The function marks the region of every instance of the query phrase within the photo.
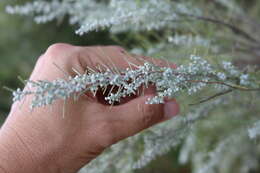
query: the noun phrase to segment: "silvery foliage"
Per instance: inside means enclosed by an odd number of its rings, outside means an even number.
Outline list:
[[[12,14],[29,15],[27,16],[33,15],[36,23],[45,23],[55,19],[59,20],[68,14],[70,24],[77,24],[81,27],[75,32],[81,36],[85,33],[102,28],[111,27],[111,31],[118,32],[128,30],[148,30],[159,29],[165,27],[173,28],[178,27],[183,19],[187,15],[191,15],[201,16],[203,12],[196,3],[192,0],[190,2],[186,1],[155,0],[133,0],[129,1],[123,0],[103,0],[99,1],[91,0],[54,0],[50,1],[44,0],[35,0],[37,1],[30,2],[23,5],[9,6],[5,7],[7,12]],[[217,0],[215,1],[234,12],[241,12],[241,10],[233,1],[225,0]]]
[[[81,35],[90,31],[96,30],[100,28],[112,27],[112,31],[119,32],[117,31],[132,30],[146,30],[159,29],[163,27],[174,27],[176,22],[180,21],[183,13],[200,15],[200,9],[192,7],[192,3],[184,3],[165,0],[146,0],[142,1],[136,0],[131,1],[119,0],[102,1],[98,2],[91,0],[62,0],[64,1],[55,0],[51,1],[38,0],[28,3],[22,6],[7,6],[6,11],[12,14],[31,15],[31,14],[35,15],[34,20],[38,23],[44,23],[55,19],[59,19],[68,14],[70,16],[69,21],[72,24],[79,24],[80,28],[75,32],[80,35]]]
[[[68,14],[70,24],[77,24],[81,27],[75,32],[81,36],[85,33],[102,28],[111,27],[111,31],[115,32],[129,30],[153,30],[167,27],[171,28],[178,27],[185,16],[190,14],[198,16],[202,16],[202,11],[194,0],[188,1],[154,0],[132,0],[128,1],[124,0],[103,0],[99,1],[91,0],[54,0],[50,1],[44,0],[35,0],[35,1],[27,3],[23,5],[9,6],[5,7],[7,12],[12,14],[29,15],[27,16],[33,15],[36,23],[45,23],[57,19],[59,20]],[[225,0],[217,0],[215,1],[234,12],[241,12],[241,10],[233,1]]]
[[[164,97],[172,98],[178,96],[181,92],[186,92],[191,95],[201,90],[209,84],[216,85],[222,85],[228,88],[240,90],[240,89],[245,90],[256,87],[258,86],[253,79],[239,71],[229,62],[222,62],[223,71],[221,72],[215,68],[205,60],[200,57],[193,55],[191,55],[189,64],[185,65],[180,65],[175,69],[168,67],[159,67],[152,63],[146,62],[142,65],[129,64],[129,68],[120,71],[108,69],[105,71],[98,71],[92,70],[92,73],[79,74],[74,77],[69,76],[69,79],[59,79],[52,81],[46,81],[42,80],[38,81],[27,81],[28,87],[23,92],[19,87],[13,94],[13,102],[20,101],[28,95],[34,95],[31,107],[32,108],[40,107],[53,104],[55,100],[60,99],[77,98],[86,92],[92,92],[94,96],[99,89],[105,91],[110,85],[112,88],[109,93],[105,98],[110,105],[116,102],[120,102],[120,99],[132,95],[136,95],[138,90],[143,87],[147,87],[151,84],[155,85],[157,94],[154,98],[150,98],[147,100],[147,104],[157,104],[164,103]],[[242,86],[238,86],[232,83],[231,79],[235,80],[239,79]],[[111,92],[115,86],[119,89],[115,92]],[[230,82],[225,80],[230,77]]]
[[[258,158],[259,160],[259,144],[251,141],[250,138],[256,139],[255,136],[249,136],[248,130],[252,132],[252,128],[246,130],[248,126],[252,126],[256,121],[255,117],[249,118],[248,122],[245,123],[244,115],[247,115],[249,111],[245,109],[234,113],[234,110],[227,110],[227,114],[231,115],[230,117],[226,117],[226,115],[220,115],[220,117],[211,119],[210,118],[203,122],[197,122],[196,127],[191,131],[186,136],[183,146],[180,153],[179,162],[184,164],[192,160],[192,168],[193,172],[200,173],[230,172],[231,170],[235,172],[248,172],[259,169]],[[219,134],[213,138],[208,135],[214,135],[214,133],[204,133],[204,140],[197,137],[202,132],[199,132],[201,126],[205,126],[209,131],[211,126],[217,126],[213,129],[219,133],[223,132],[223,127],[227,128],[228,126],[223,126],[223,121],[227,121],[232,123],[228,123],[230,129],[228,131],[226,128],[223,134]],[[231,97],[222,98],[218,99],[222,103],[215,105],[225,107],[230,109],[230,105],[233,101]],[[212,140],[216,140],[216,138],[219,138],[215,144],[214,142],[214,147],[209,149],[205,146],[211,146]],[[206,143],[198,145],[201,141],[202,140]],[[238,161],[242,165],[236,166]],[[240,105],[235,105],[236,110]],[[243,123],[239,118],[243,117]],[[210,111],[217,109],[214,108]]]
[[[260,136],[260,121],[256,121],[258,122],[255,122],[253,126],[248,129],[248,134],[251,139],[254,139]]]
[[[140,168],[145,166],[158,156],[166,153],[175,146],[180,146],[179,163],[183,164],[192,163],[192,173],[227,173],[231,172],[248,173],[259,168],[260,151],[258,141],[260,137],[260,123],[256,112],[260,112],[256,105],[252,111],[249,105],[244,103],[248,97],[244,91],[249,88],[259,88],[256,77],[249,73],[239,71],[231,62],[225,61],[220,62],[218,66],[212,65],[202,58],[192,55],[189,64],[179,66],[175,69],[164,67],[158,67],[153,64],[147,63],[142,66],[131,68],[118,74],[108,70],[101,73],[97,71],[92,73],[79,75],[68,79],[59,79],[55,81],[27,81],[32,90],[18,90],[14,92],[14,101],[22,100],[26,95],[34,94],[34,99],[30,107],[34,108],[54,103],[57,99],[77,98],[87,89],[95,94],[99,87],[105,89],[111,82],[121,88],[120,92],[112,93],[106,98],[111,104],[130,93],[135,93],[139,85],[151,82],[156,84],[158,95],[147,102],[151,103],[160,103],[164,96],[174,97],[189,94],[188,99],[197,94],[206,96],[206,89],[211,89],[217,92],[224,92],[230,89],[240,91],[219,97],[191,108],[186,107],[182,114],[169,121],[149,129],[142,133],[127,139],[113,146],[81,170],[80,172],[106,173],[117,172],[133,172],[133,168]],[[69,23],[79,25],[76,33],[81,35],[90,31],[109,27],[112,32],[139,31],[177,28],[181,30],[188,28],[181,22],[185,20],[185,15],[203,15],[203,11],[197,0],[184,1],[158,0],[102,0],[98,1],[90,0],[36,0],[23,5],[9,6],[5,9],[10,13],[32,16],[37,23],[43,23],[54,20],[62,20],[65,16],[69,16]],[[180,32],[184,35],[173,34],[153,45],[145,51],[137,47],[132,52],[150,55],[167,50],[166,57],[174,55],[173,47],[192,49],[194,45],[211,49],[215,53],[219,53],[219,47],[212,43],[212,39],[204,38],[202,34],[192,35]],[[232,14],[243,14],[243,10],[232,0],[214,0],[224,7]],[[260,101],[259,91],[255,91],[253,95],[252,104]],[[126,79],[134,79],[129,84]],[[142,78],[138,78],[141,73]],[[211,84],[207,83],[215,81]]]
[[[181,157],[183,157],[182,159],[186,159],[185,157],[192,157],[193,161],[193,168],[194,172],[201,173],[215,173],[217,170],[223,172],[234,169],[238,172],[249,172],[252,170],[257,170],[259,167],[258,160],[259,156],[256,152],[254,144],[250,143],[247,136],[245,133],[244,129],[241,130],[229,135],[220,142],[217,145],[213,150],[207,153],[195,151],[195,150],[191,145],[197,141],[191,133],[186,139],[186,149],[190,149],[188,151],[182,150]],[[241,166],[236,168],[235,164],[238,159],[241,158],[240,163],[241,161]],[[236,143],[245,144],[244,146],[234,145]],[[219,166],[220,163],[223,166]],[[183,162],[186,163],[186,160]]]

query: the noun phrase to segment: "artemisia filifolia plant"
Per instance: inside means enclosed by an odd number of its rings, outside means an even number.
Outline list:
[[[129,68],[123,70],[119,69],[114,69],[108,68],[104,70],[95,70],[90,68],[86,73],[82,74],[77,73],[76,76],[65,79],[59,79],[52,81],[46,81],[42,80],[38,81],[26,81],[27,85],[30,85],[24,90],[20,89],[20,88],[13,92],[13,102],[20,101],[28,95],[33,95],[33,100],[31,106],[33,108],[49,105],[53,104],[54,100],[72,98],[76,99],[86,92],[92,92],[95,97],[98,90],[101,90],[104,94],[109,87],[111,89],[105,98],[111,106],[116,102],[120,103],[120,99],[132,95],[136,95],[138,91],[141,87],[147,87],[151,84],[155,85],[157,94],[156,96],[147,100],[147,104],[155,104],[164,103],[164,97],[173,98],[186,91],[190,96],[206,87],[215,87],[216,92],[216,96],[226,94],[235,90],[246,91],[260,91],[260,87],[255,78],[238,70],[229,62],[222,62],[222,69],[214,66],[210,64],[205,60],[200,57],[192,55],[190,58],[190,63],[186,65],[180,65],[174,69],[170,67],[160,67],[150,62],[146,62],[142,65],[136,65],[128,61]],[[116,92],[113,88],[117,88]]]

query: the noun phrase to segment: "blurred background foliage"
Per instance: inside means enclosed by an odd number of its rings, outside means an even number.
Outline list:
[[[2,89],[3,85],[12,88],[22,87],[22,83],[18,79],[18,75],[25,79],[28,78],[39,56],[53,43],[61,42],[79,45],[104,45],[117,44],[106,31],[90,33],[84,36],[79,36],[73,33],[75,29],[64,21],[63,23],[52,22],[47,24],[39,25],[35,24],[32,20],[22,17],[10,15],[5,12],[5,7],[7,3],[10,4],[10,2],[6,2],[0,1],[0,26],[1,30],[0,35],[0,50],[1,54],[0,57],[1,61],[0,66],[0,84],[1,88],[0,93],[0,120],[2,123],[9,111],[12,100],[11,93]]]
[[[149,52],[148,49],[162,38],[167,38],[175,33],[190,32],[190,34],[203,33],[204,38],[210,38],[215,37],[214,42],[219,45],[218,49],[222,49],[222,54],[217,56],[222,56],[229,55],[229,57],[236,57],[237,64],[244,66],[248,64],[260,65],[260,55],[256,54],[249,50],[240,50],[236,49],[234,44],[231,44],[232,40],[232,32],[222,27],[220,32],[216,33],[216,29],[221,29],[216,25],[209,26],[209,23],[201,22],[196,21],[197,29],[192,31],[179,30],[175,31],[169,30],[138,33],[129,31],[130,32],[119,34],[112,34],[105,30],[97,32],[92,32],[80,37],[74,33],[76,26],[69,25],[66,20],[59,22],[56,21],[39,25],[34,23],[33,20],[15,15],[6,14],[5,9],[6,4],[10,4],[15,2],[1,1],[0,4],[0,61],[0,122],[3,122],[10,109],[12,96],[11,93],[2,89],[3,85],[12,88],[22,87],[22,83],[16,77],[28,78],[37,59],[52,43],[63,42],[78,45],[119,45],[129,50],[138,47],[142,48],[135,53],[142,53],[141,49]],[[146,168],[135,171],[139,173],[144,172],[150,173],[163,172],[165,173],[169,172],[189,172],[189,166],[179,166],[177,157],[179,150],[175,149],[166,155],[158,158],[149,164]],[[153,55],[172,59],[172,57],[164,57],[174,51],[174,57],[181,57],[187,56],[195,52],[201,55],[208,55],[209,50],[214,56],[214,49],[196,46],[184,46],[169,47],[168,53],[164,46],[164,51],[154,55],[152,51],[149,53]],[[247,13],[249,17],[248,22],[260,19],[260,0],[236,0]],[[205,3],[204,11],[214,15],[214,11],[208,11],[211,0],[199,1]],[[248,28],[251,35],[260,31],[260,26],[255,25],[253,28]],[[248,29],[246,23],[240,23],[241,27]],[[187,28],[192,28],[192,23],[186,23]],[[26,0],[22,0],[18,2],[23,4]],[[178,58],[174,60],[178,63]],[[202,135],[207,133],[201,132]],[[219,110],[223,112],[227,110]],[[207,138],[207,134],[203,137]],[[160,49],[160,44],[157,48]]]

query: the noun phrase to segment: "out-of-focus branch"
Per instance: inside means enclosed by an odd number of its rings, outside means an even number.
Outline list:
[[[192,106],[207,102],[208,101],[223,95],[225,95],[232,92],[234,90],[230,89],[222,92],[220,92],[218,93],[205,99],[199,101],[199,102],[190,104],[188,105]]]
[[[246,39],[251,42],[253,42],[260,45],[260,41],[256,39],[248,33],[245,31],[241,29],[236,26],[226,22],[222,21],[221,20],[209,17],[199,16],[194,15],[190,14],[182,14],[185,15],[189,17],[196,18],[196,19],[204,21],[213,23],[222,25],[223,26],[228,28],[234,33],[241,36],[242,37]]]

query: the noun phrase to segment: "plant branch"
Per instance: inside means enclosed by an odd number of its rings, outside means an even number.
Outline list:
[[[245,31],[239,28],[234,25],[231,24],[214,18],[201,16],[198,16],[190,14],[183,14],[186,16],[198,19],[199,20],[200,20],[213,23],[218,24],[219,24],[228,28],[233,32],[238,35],[239,35],[248,40],[255,43],[260,44],[260,41],[256,39],[248,33]]]
[[[197,105],[208,101],[220,96],[225,95],[232,92],[234,90],[230,89],[222,92],[220,92],[214,95],[200,101],[196,103],[188,104],[191,106]]]

